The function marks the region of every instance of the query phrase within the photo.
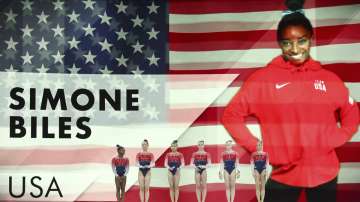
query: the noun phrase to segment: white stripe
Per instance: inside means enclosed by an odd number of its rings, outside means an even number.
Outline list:
[[[231,140],[232,139],[228,132],[226,130],[222,125],[208,125],[204,126],[194,126],[190,128],[179,138],[178,143],[180,147],[186,147],[195,146],[198,140],[204,140],[206,145],[224,145],[227,140]],[[258,124],[247,124],[247,126],[251,132],[253,134],[257,137],[260,138],[261,133],[260,128]],[[360,142],[360,125],[359,128],[357,132],[353,137],[350,142]]]
[[[227,105],[239,90],[240,90],[241,86],[239,87],[230,87],[226,89],[227,90],[222,93],[211,105],[213,107],[223,107],[227,106]]]
[[[167,92],[166,101],[171,109],[196,108],[201,108],[201,111],[210,105],[213,101],[217,99],[220,94],[225,91],[228,87],[227,86],[238,76],[235,74],[216,74],[212,75],[198,75],[200,76],[192,75],[184,77],[192,80],[190,81],[172,81],[169,85],[169,89]],[[181,75],[174,75],[174,79],[175,78],[179,79],[185,76]],[[201,115],[201,112],[198,112],[197,115]]]
[[[240,89],[242,87],[229,87],[210,105],[213,107],[223,107],[227,105],[233,97]],[[345,84],[349,90],[350,92],[351,97],[357,101],[360,101],[360,82],[345,82]],[[202,91],[203,94],[205,97],[207,92]]]
[[[275,29],[282,16],[282,11],[262,11],[260,12],[227,13],[207,14],[170,14],[170,32],[201,32],[201,30],[197,30],[196,27],[204,28],[204,23],[223,23],[226,27],[226,23],[238,22],[241,23],[249,23],[251,26],[239,27],[235,29],[226,30],[227,31],[239,31],[252,30]],[[317,8],[305,9],[305,14],[312,23],[314,27],[339,25],[360,23],[360,4],[353,4],[355,5],[338,6]],[[194,30],[182,30],[175,26],[179,25],[183,25],[186,24],[193,25]],[[203,28],[204,32],[211,32],[211,26],[208,30]],[[225,30],[214,30],[213,28],[212,32],[225,31]],[[265,27],[261,26],[263,24],[267,25]]]
[[[172,109],[184,109],[188,108],[193,109],[199,108],[200,106],[204,106],[204,100],[208,100],[208,95],[212,95],[212,91],[217,90],[219,89],[215,88],[198,89],[194,89],[190,90],[186,89],[180,89],[172,90],[169,94],[169,102],[173,103],[173,105]],[[215,97],[213,102],[217,102],[215,100],[219,99],[219,97]],[[225,93],[229,90],[225,89],[224,91]],[[209,105],[211,104],[210,102]]]
[[[264,66],[281,53],[280,49],[261,49],[239,50],[204,51],[199,52],[197,51],[170,51],[170,65],[173,70],[182,69],[202,69],[196,66],[196,64],[207,63],[232,63],[232,65],[227,68],[235,68],[244,67],[248,68],[255,67]],[[313,47],[311,49],[311,54],[314,59],[318,60],[324,64],[335,63],[360,63],[360,43],[354,43],[352,44],[344,44],[328,45]],[[206,69],[219,69],[216,65],[212,67],[203,67]],[[184,67],[180,65],[184,63]],[[177,65],[179,66],[172,66]]]

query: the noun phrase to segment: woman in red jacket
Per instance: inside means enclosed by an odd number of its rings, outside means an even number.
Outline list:
[[[224,111],[222,123],[238,144],[244,147],[251,153],[255,151],[258,139],[253,136],[245,125],[244,121],[246,116],[253,115],[259,120],[262,136],[264,151],[268,153],[271,164],[273,168],[270,178],[266,184],[266,193],[265,202],[296,202],[302,190],[305,189],[308,202],[334,202],[336,198],[337,177],[340,169],[340,164],[334,149],[348,141],[357,130],[359,121],[357,104],[350,96],[347,88],[338,76],[331,72],[322,68],[320,63],[311,58],[310,53],[311,41],[313,30],[311,22],[303,15],[302,6],[287,2],[289,9],[279,23],[277,31],[277,41],[283,53],[273,59],[268,65],[252,74],[242,86],[240,91],[236,94]],[[336,121],[340,119],[340,128]]]

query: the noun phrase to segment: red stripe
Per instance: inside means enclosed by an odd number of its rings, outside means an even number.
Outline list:
[[[209,107],[193,122],[192,126],[211,125],[221,125],[220,120],[223,115],[223,114],[225,107]],[[257,123],[257,119],[255,117],[249,116],[251,117],[247,117],[245,121],[248,124],[252,124]],[[191,111],[191,109],[187,109],[189,110],[178,110],[176,113],[180,116],[178,117],[185,116],[189,112],[187,111]],[[360,109],[360,102],[358,102],[358,106]]]
[[[243,1],[235,0],[224,0],[220,1],[216,0],[197,0],[199,1],[191,0],[170,0],[169,11],[172,14],[195,14],[218,13],[225,13],[248,12],[262,11],[281,10],[285,10],[284,0],[274,0],[270,1],[266,0],[241,0]],[[305,3],[304,8],[313,8],[320,7],[337,6],[355,4],[360,3],[360,0],[308,0]]]
[[[192,124],[192,126],[212,125],[221,125],[220,121],[225,109],[225,107],[208,107]],[[254,123],[252,124],[257,123],[257,119],[254,117],[247,117],[245,121],[247,124]]]
[[[196,115],[200,114],[192,124],[192,126],[211,125],[221,125],[220,120],[223,115],[223,114],[225,107],[209,107],[204,110],[199,108],[175,109],[171,110],[171,112],[169,116],[170,121],[173,122],[178,122],[183,123],[189,120],[188,116],[193,117]],[[257,119],[254,118],[256,117],[246,117],[246,123],[249,124],[253,123],[257,123]]]
[[[324,68],[329,70],[333,72],[339,76],[344,82],[360,82],[360,72],[359,63],[337,63],[335,64],[331,64],[323,65]]]
[[[171,51],[201,51],[224,50],[242,50],[256,48],[278,48],[276,40],[276,32],[273,30],[261,30],[257,31],[250,31],[228,32],[201,33],[178,33],[170,32],[169,37],[170,43],[169,47]]]
[[[345,82],[360,82],[360,76],[359,78],[360,72],[360,63],[337,63],[333,64],[330,64],[322,65],[322,67],[331,71],[335,73]],[[241,68],[241,67],[229,69],[223,68],[225,69],[193,70],[171,70],[171,66],[170,68],[170,73],[173,74],[240,74],[238,78],[237,77],[237,81],[242,81],[244,80],[250,75],[258,69],[261,68]],[[194,67],[189,66],[190,69],[193,69]]]
[[[223,32],[205,33],[176,33],[170,32],[169,36],[170,44],[170,51],[201,51],[224,50],[241,50],[267,48],[279,48],[276,38],[276,30],[260,30],[256,31]],[[315,46],[334,44],[344,44],[360,42],[360,34],[358,34],[360,30],[360,24],[350,24],[348,25],[344,25],[323,27],[319,27],[314,29],[315,34],[313,44]]]
[[[360,142],[349,142],[344,145],[336,150],[340,162],[360,162],[360,155],[353,155],[359,153],[360,153]],[[223,151],[225,151],[225,145],[207,145],[205,148],[206,151],[210,153],[211,157],[212,163],[220,163],[220,156]],[[182,147],[177,150],[184,155],[185,163],[187,165],[189,165],[192,154],[197,150],[197,146],[191,146],[187,147]],[[241,147],[237,145],[233,149],[238,152],[240,156],[240,163],[244,164],[248,164],[250,161],[250,157],[249,153],[245,151],[246,150]],[[169,149],[162,154],[160,158],[156,162],[156,167],[163,167],[164,163],[165,155],[171,150]]]

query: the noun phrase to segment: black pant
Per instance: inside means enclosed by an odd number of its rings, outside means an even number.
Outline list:
[[[306,194],[307,202],[336,202],[336,197],[337,177],[332,180],[328,182],[312,188],[306,188],[290,186],[285,184],[280,183],[271,179],[268,180],[265,187],[266,192],[265,197],[265,202],[297,202],[301,192],[304,188]]]

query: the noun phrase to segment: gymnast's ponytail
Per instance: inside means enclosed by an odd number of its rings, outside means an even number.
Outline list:
[[[309,32],[311,37],[313,34],[313,27],[311,23],[308,18],[306,18],[303,8],[304,2],[304,0],[286,0],[285,5],[287,6],[287,10],[283,11],[283,16],[278,25],[277,32],[277,41],[280,42],[283,38],[283,33],[285,29],[289,26],[302,26]]]

